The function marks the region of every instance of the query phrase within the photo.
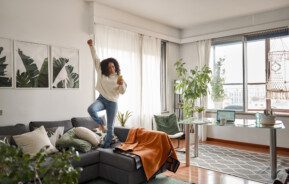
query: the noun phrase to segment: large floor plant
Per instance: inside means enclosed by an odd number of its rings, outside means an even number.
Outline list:
[[[195,101],[199,98],[206,96],[208,93],[208,84],[210,83],[211,79],[211,73],[212,73],[209,67],[205,65],[200,69],[196,67],[188,72],[188,71],[185,67],[185,62],[183,62],[181,58],[175,64],[177,74],[178,78],[178,82],[176,84],[175,88],[180,94],[181,98],[183,102],[182,107],[185,118],[191,117],[193,114],[195,107]]]

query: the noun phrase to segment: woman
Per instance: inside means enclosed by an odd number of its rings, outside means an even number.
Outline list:
[[[127,86],[125,82],[120,74],[120,70],[118,62],[113,58],[107,58],[100,62],[100,60],[96,54],[95,49],[93,45],[93,41],[91,39],[86,42],[90,48],[97,74],[97,82],[96,89],[100,94],[94,103],[89,106],[88,111],[93,120],[97,123],[100,130],[107,133],[104,141],[104,145],[100,145],[104,148],[109,148],[112,141],[113,127],[115,118],[117,111],[117,101],[119,97],[119,94],[124,94]],[[98,115],[97,112],[101,111],[106,109],[107,117],[107,131],[104,126],[104,122],[102,120]]]

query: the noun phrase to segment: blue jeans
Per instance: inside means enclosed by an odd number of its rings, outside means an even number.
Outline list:
[[[106,99],[101,95],[99,95],[95,102],[88,107],[88,112],[94,121],[98,124],[104,125],[104,123],[100,117],[98,116],[97,112],[104,110],[106,110],[107,118],[107,133],[104,139],[104,145],[101,146],[105,148],[111,147],[110,146],[112,141],[114,128],[114,122],[117,111],[118,106],[116,102],[110,101]]]

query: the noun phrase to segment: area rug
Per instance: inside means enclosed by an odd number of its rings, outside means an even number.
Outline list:
[[[150,181],[151,182],[147,182],[144,184],[190,184],[187,182],[183,181],[172,178],[161,174],[159,174],[155,179]],[[107,180],[103,179],[96,179],[98,180],[94,180],[86,183],[87,184],[115,184]]]
[[[192,165],[203,168],[235,176],[246,179],[263,183],[274,183],[270,176],[270,159],[269,154],[259,153],[230,148],[212,145],[206,144],[200,144],[199,147],[198,157],[196,158],[193,157],[193,148],[191,148],[191,153],[190,165]],[[289,168],[289,157],[278,156],[277,161],[277,168],[278,174],[277,178],[283,178],[285,168]],[[177,152],[178,157],[181,162],[185,164],[185,153]]]

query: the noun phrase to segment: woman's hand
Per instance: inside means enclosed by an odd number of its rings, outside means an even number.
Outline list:
[[[117,82],[118,85],[123,85],[124,81],[123,79],[118,81]]]
[[[87,43],[89,46],[93,46],[93,42],[92,39],[89,39],[87,42]]]
[[[123,85],[124,81],[121,74],[120,76],[119,74],[117,81],[118,86],[119,85]]]

